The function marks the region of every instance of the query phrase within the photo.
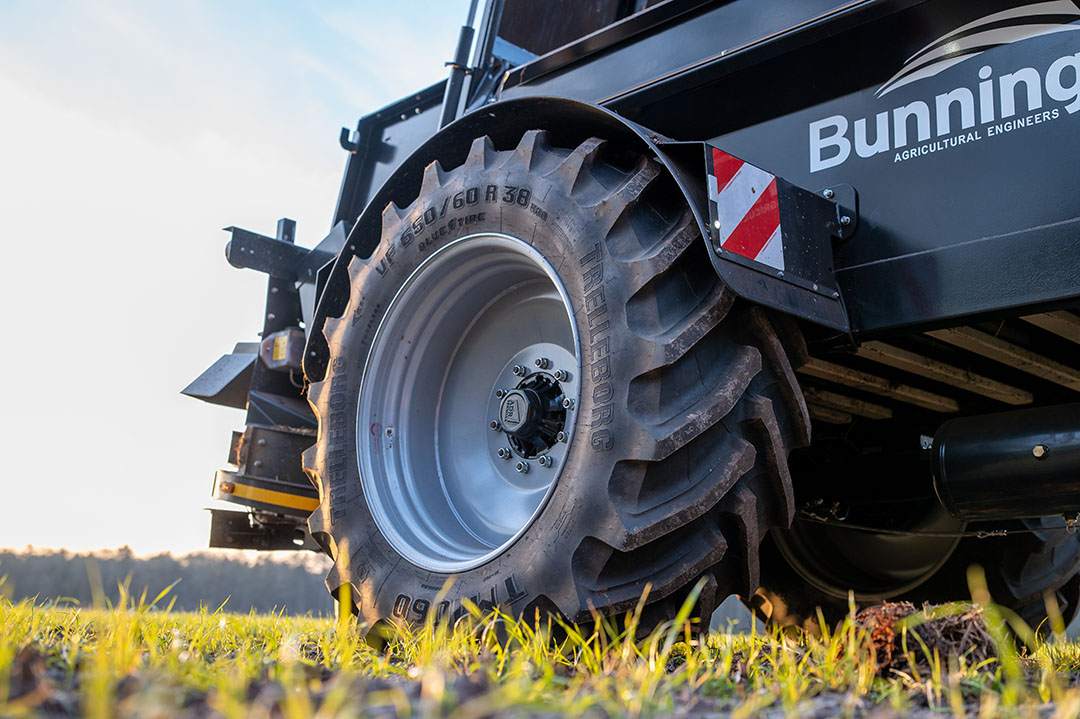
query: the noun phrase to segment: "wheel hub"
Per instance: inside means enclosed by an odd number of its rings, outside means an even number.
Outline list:
[[[566,423],[567,409],[564,405],[566,398],[559,383],[549,374],[539,372],[528,376],[519,383],[518,387],[506,393],[503,397],[499,412],[502,429],[506,432],[508,442],[515,453],[522,458],[529,459],[543,455],[557,444],[559,433],[563,431]]]

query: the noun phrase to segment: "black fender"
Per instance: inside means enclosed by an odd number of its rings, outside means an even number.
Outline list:
[[[329,356],[322,330],[326,317],[339,317],[347,306],[350,289],[347,268],[352,256],[370,257],[381,238],[382,212],[391,202],[400,207],[409,205],[419,192],[425,168],[436,160],[444,167],[455,167],[465,162],[473,138],[488,135],[496,147],[513,147],[524,132],[534,129],[546,129],[553,143],[570,148],[591,137],[601,137],[616,147],[653,156],[666,167],[691,209],[704,242],[709,242],[709,201],[706,181],[705,142],[674,142],[603,107],[567,98],[549,97],[527,97],[490,104],[471,112],[436,133],[400,164],[361,212],[331,270],[309,329],[303,370],[310,382],[323,380]],[[733,262],[720,259],[709,252],[720,278],[741,297],[798,316],[803,315],[783,280],[761,276],[749,283],[740,280],[746,270]]]

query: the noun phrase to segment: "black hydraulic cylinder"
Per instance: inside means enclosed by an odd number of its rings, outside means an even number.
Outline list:
[[[935,435],[932,447],[934,486],[940,500],[953,517],[970,520],[995,520],[1075,514],[1080,511],[1080,404],[1074,403],[1004,413],[953,419],[944,423]]]
[[[447,82],[442,111],[439,124],[440,129],[457,119],[457,114],[462,92],[468,72],[468,59],[475,32],[473,26],[478,0],[471,0],[467,23],[461,28],[453,62],[446,63],[451,69]]]

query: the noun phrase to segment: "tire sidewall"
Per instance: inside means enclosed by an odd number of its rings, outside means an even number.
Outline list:
[[[556,177],[538,175],[514,157],[497,170],[466,166],[445,174],[441,183],[426,183],[415,203],[397,221],[385,222],[379,246],[354,276],[349,308],[337,342],[331,341],[329,412],[345,415],[344,462],[339,469],[348,491],[335,494],[331,480],[328,501],[330,518],[349,516],[350,540],[348,567],[360,613],[365,620],[423,621],[432,610],[440,618],[461,616],[465,599],[484,609],[496,605],[518,614],[546,599],[570,618],[581,615],[585,603],[575,584],[573,558],[583,537],[597,532],[597,523],[616,521],[609,509],[607,484],[617,457],[627,454],[616,447],[629,433],[624,412],[630,376],[620,376],[617,341],[625,327],[626,290],[619,269],[603,248],[606,228],[594,209],[580,205]],[[452,574],[432,572],[413,565],[395,551],[378,528],[365,498],[358,465],[357,441],[381,441],[375,432],[361,440],[356,429],[363,366],[383,317],[397,291],[426,258],[453,241],[479,233],[499,233],[527,242],[551,263],[566,290],[579,340],[580,395],[574,410],[577,416],[563,469],[541,513],[512,545],[480,567]]]

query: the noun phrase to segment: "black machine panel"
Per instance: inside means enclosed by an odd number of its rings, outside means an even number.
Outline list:
[[[815,190],[849,183],[859,192],[859,229],[853,238],[836,246],[838,276],[856,332],[875,332],[1076,303],[1080,297],[1080,219],[1075,200],[1080,181],[1071,164],[1080,154],[1080,9],[1074,0],[1045,2],[869,0],[861,3],[735,1],[711,4],[684,3],[660,24],[630,35],[636,17],[603,31],[599,36],[531,63],[510,76],[502,97],[553,93],[605,104],[641,124],[680,140],[704,139],[802,187]]]
[[[821,188],[847,182],[858,189],[860,226],[854,237],[836,248],[838,275],[856,330],[870,331],[950,320],[965,316],[1071,300],[1080,296],[1080,178],[1074,168],[1080,144],[1080,8],[1067,1],[1015,7],[1013,3],[925,3],[896,14],[878,28],[859,27],[833,39],[833,47],[871,47],[876,57],[865,86],[845,89],[838,97],[814,97],[812,84],[795,91],[801,106],[759,123],[717,136],[713,142],[807,188]],[[816,49],[791,66],[843,73],[859,54],[845,58]],[[758,78],[776,93],[781,89],[774,62],[774,74]]]
[[[1072,306],[1080,300],[1080,213],[1075,209],[1080,181],[1071,164],[1080,154],[1080,10],[1077,0],[979,2],[892,0],[782,2],[778,0],[672,0],[644,9],[615,2],[603,12],[622,19],[498,77],[496,98],[553,95],[605,104],[627,118],[677,140],[706,140],[805,189],[818,190],[850,184],[858,193],[858,230],[834,247],[838,281],[855,333],[870,334]],[[362,120],[354,161],[365,169],[348,177],[337,219],[352,220],[392,169],[434,130],[439,85]],[[505,3],[500,33],[508,35],[529,15],[515,2]],[[548,42],[553,45],[595,25],[594,18]]]

